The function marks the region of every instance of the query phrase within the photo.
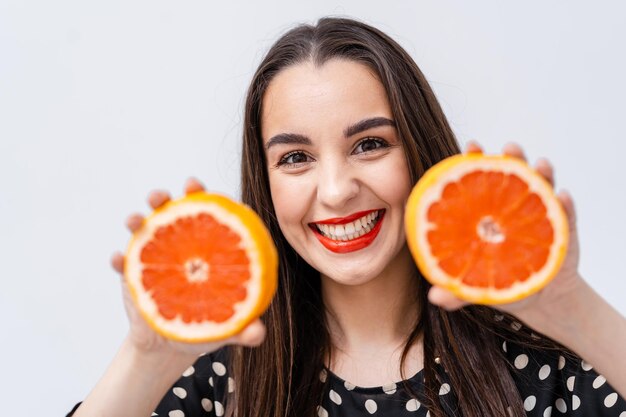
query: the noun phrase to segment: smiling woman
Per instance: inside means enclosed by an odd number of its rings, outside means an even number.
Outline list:
[[[157,415],[182,416],[354,416],[375,414],[389,416],[546,416],[552,413],[621,416],[626,409],[622,396],[626,391],[626,366],[620,355],[626,340],[626,321],[591,289],[579,275],[574,209],[570,196],[561,193],[559,201],[567,212],[572,240],[562,270],[543,291],[521,302],[497,307],[466,305],[423,279],[408,251],[403,223],[406,201],[416,180],[433,164],[461,151],[434,94],[416,64],[398,44],[379,30],[354,20],[327,18],[312,26],[303,24],[287,32],[272,46],[253,77],[246,101],[242,161],[242,198],[265,222],[278,249],[280,266],[278,291],[261,323],[257,321],[226,342],[193,345],[168,341],[150,331],[129,302],[130,333],[103,379],[76,412],[76,416],[99,415],[145,416],[154,409]],[[170,199],[167,193],[152,193],[150,203],[156,209]],[[536,169],[551,183],[553,169],[545,163]],[[504,153],[524,159],[520,147],[509,146]],[[143,222],[141,215],[128,219],[131,231]],[[203,188],[198,182],[189,182],[187,193]],[[116,270],[122,270],[123,256],[114,256]]]

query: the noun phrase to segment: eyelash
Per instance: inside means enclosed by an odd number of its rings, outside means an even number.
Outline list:
[[[359,141],[355,147],[355,150],[362,146],[364,144],[369,142],[373,142],[379,145],[373,149],[360,152],[362,153],[366,153],[389,147],[390,145],[384,140],[380,138],[371,137],[367,137]],[[294,167],[306,162],[288,162],[288,159],[295,155],[303,155],[307,158],[311,158],[302,151],[293,151],[284,155],[278,162],[275,166]]]

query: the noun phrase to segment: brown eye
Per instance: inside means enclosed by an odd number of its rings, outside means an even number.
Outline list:
[[[310,158],[303,152],[295,151],[288,154],[282,157],[278,163],[278,165],[293,165],[302,163],[309,162]]]
[[[359,153],[370,152],[380,148],[388,147],[388,144],[384,141],[380,139],[374,138],[367,138],[359,142],[355,149],[354,153]]]

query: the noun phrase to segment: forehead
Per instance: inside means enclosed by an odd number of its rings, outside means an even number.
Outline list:
[[[392,114],[384,88],[375,73],[365,65],[354,61],[334,59],[319,66],[307,61],[287,68],[278,73],[270,83],[263,97],[262,114],[262,134],[265,141],[275,134],[287,132],[309,134],[313,135],[317,131],[342,129],[346,126],[368,117],[386,117],[393,120]]]

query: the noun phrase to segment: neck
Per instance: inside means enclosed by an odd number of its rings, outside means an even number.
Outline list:
[[[338,352],[352,356],[367,356],[378,357],[397,350],[401,351],[418,318],[417,291],[417,280],[414,263],[406,246],[381,274],[365,283],[358,285],[344,285],[322,275],[322,293],[326,309],[333,355]]]

